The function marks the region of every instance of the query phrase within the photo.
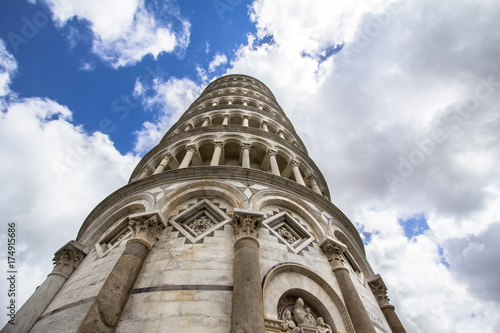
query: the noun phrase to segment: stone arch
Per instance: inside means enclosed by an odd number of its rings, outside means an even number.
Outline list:
[[[235,208],[243,209],[248,207],[248,202],[245,196],[235,187],[226,183],[214,181],[210,181],[199,181],[180,186],[159,200],[155,206],[155,208],[159,210],[161,215],[167,219],[171,212],[178,205],[184,201],[195,196],[204,197],[218,197],[228,201]]]
[[[285,295],[291,295],[302,298],[307,302],[315,307],[330,326],[334,325],[339,332],[346,332],[355,333],[354,329],[348,313],[341,299],[332,287],[318,274],[305,266],[293,263],[282,263],[270,269],[266,274],[263,280],[263,293],[264,313],[266,318],[278,320],[278,304],[280,299]]]
[[[328,228],[320,217],[310,207],[300,204],[301,200],[298,198],[290,194],[272,190],[264,190],[253,196],[250,203],[250,207],[259,211],[263,209],[264,207],[272,205],[280,206],[288,209],[302,218],[310,225],[318,241],[319,241],[328,235]]]
[[[333,235],[340,241],[347,246],[349,255],[352,256],[347,260],[352,264],[354,269],[363,273],[364,277],[369,277],[374,275],[373,271],[367,266],[364,257],[362,256],[354,245],[344,233],[339,230],[334,230]]]
[[[94,219],[92,223],[88,222],[88,220],[93,214],[91,213],[83,225],[77,237],[77,240],[87,245],[93,246],[102,235],[116,222],[124,216],[133,213],[149,211],[153,209],[155,203],[155,199],[150,193],[139,193],[141,194],[131,195],[131,196],[119,201],[107,209]]]

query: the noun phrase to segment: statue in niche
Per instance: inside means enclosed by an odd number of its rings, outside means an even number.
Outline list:
[[[321,333],[333,333],[333,332],[330,326],[324,322],[323,318],[322,317],[318,317],[317,320],[317,324],[318,332]]]
[[[296,326],[296,325],[292,318],[291,313],[289,310],[286,310],[283,315],[283,318],[284,322],[282,325],[282,332],[291,333],[298,333],[300,332],[300,328]]]
[[[305,310],[306,314],[305,315],[305,319],[304,324],[306,325],[313,326],[317,326],[317,322],[315,318],[311,313],[311,311],[309,307],[308,306]]]
[[[305,324],[306,324],[306,310],[304,304],[304,302],[302,298],[297,298],[294,309],[294,317],[298,326]]]

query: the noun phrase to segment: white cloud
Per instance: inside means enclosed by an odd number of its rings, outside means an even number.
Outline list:
[[[117,151],[107,136],[99,132],[86,133],[83,128],[72,123],[72,113],[67,107],[49,99],[33,98],[19,99],[11,93],[8,101],[2,99],[3,107],[0,114],[0,154],[2,162],[0,166],[0,181],[3,193],[0,197],[0,209],[4,222],[15,221],[17,225],[17,254],[18,286],[17,305],[23,304],[52,269],[51,261],[55,252],[68,241],[75,238],[82,223],[91,210],[104,198],[118,188],[126,184],[129,176],[140,158],[131,154],[123,155]],[[6,290],[6,280],[1,279],[0,290]],[[0,233],[1,244],[6,244],[5,233]],[[7,262],[5,250],[1,255],[0,261]],[[0,320],[1,327],[6,321],[6,317]],[[15,64],[14,58],[7,53],[9,59]],[[0,303],[6,306],[7,297]]]
[[[85,1],[69,0],[45,0],[53,14],[53,18],[59,26],[64,26],[67,22],[75,17],[79,19],[88,21],[94,34],[93,51],[106,62],[116,68],[133,64],[142,60],[144,56],[150,54],[155,58],[163,52],[171,52],[176,49],[183,50],[189,45],[190,33],[190,23],[181,17],[178,8],[171,3],[152,5],[148,8],[144,0],[107,0],[103,1],[95,0]]]
[[[17,69],[17,64],[13,56],[6,50],[6,46],[4,41],[0,39],[0,98],[5,96],[11,92],[9,86],[11,82],[11,78]]]
[[[227,63],[228,61],[228,60],[225,54],[223,54],[217,53],[209,64],[208,70],[209,72],[213,72],[217,69],[216,68]]]
[[[192,80],[186,78],[178,79],[173,77],[166,81],[157,78],[150,87],[145,87],[143,82],[136,83],[135,95],[143,98],[143,103],[146,108],[157,110],[157,117],[155,123],[147,122],[144,123],[142,129],[135,133],[137,137],[134,149],[136,153],[141,154],[145,153],[158,144],[161,139],[172,125],[178,120],[183,113],[201,92],[202,87],[195,84]],[[153,95],[147,95],[146,91],[150,89]]]
[[[363,231],[373,233],[367,248],[368,259],[389,285],[389,294],[408,332],[445,332],[468,331],[497,332],[500,327],[498,274],[489,267],[497,267],[500,251],[491,240],[500,238],[498,165],[500,161],[500,116],[497,110],[500,100],[500,36],[494,32],[499,28],[500,5],[489,0],[479,6],[472,2],[415,0],[396,3],[390,1],[362,2],[316,2],[258,0],[254,2],[252,17],[258,29],[257,35],[249,35],[248,43],[238,49],[229,72],[249,74],[261,80],[270,87],[305,143],[311,156],[327,179],[333,200]],[[421,213],[428,218],[429,230],[408,240],[397,220]],[[401,159],[415,163],[404,177],[398,173]],[[383,175],[390,171],[404,180],[391,187]],[[328,47],[344,43],[341,51],[328,57]],[[263,44],[264,36],[272,36],[273,42]],[[448,260],[449,269],[440,261]]]

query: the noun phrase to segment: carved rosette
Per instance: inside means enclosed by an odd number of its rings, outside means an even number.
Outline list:
[[[83,259],[85,255],[83,251],[83,246],[73,240],[65,245],[55,253],[53,260],[54,267],[53,269],[53,273],[58,273],[62,274],[66,276],[70,276]]]
[[[387,295],[387,288],[384,282],[381,277],[377,274],[374,279],[369,280],[368,283],[372,291],[375,296],[380,307],[391,304],[389,302],[390,300]]]
[[[159,238],[160,235],[165,226],[157,214],[153,214],[155,215],[130,217],[129,226],[133,233],[129,242],[139,241],[144,244],[150,249],[151,249]]]
[[[233,213],[232,224],[236,238],[244,237],[245,236],[257,238],[258,236],[258,231],[262,224],[264,214],[257,212],[239,210],[239,211],[235,209]]]
[[[326,238],[320,245],[321,249],[326,255],[332,267],[343,267],[343,263],[342,254],[346,249],[345,245],[342,244],[330,238]]]

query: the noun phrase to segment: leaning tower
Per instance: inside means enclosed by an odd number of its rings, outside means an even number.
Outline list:
[[[211,82],[157,145],[145,155],[131,175],[129,183],[111,194],[94,209],[84,222],[76,238],[56,252],[53,271],[17,314],[16,331],[8,324],[1,332],[256,332],[320,333],[331,332],[405,332],[387,297],[387,289],[381,277],[375,274],[366,259],[362,240],[351,222],[330,200],[329,190],[321,172],[308,155],[306,148],[270,90],[260,81],[246,75],[228,75]]]

